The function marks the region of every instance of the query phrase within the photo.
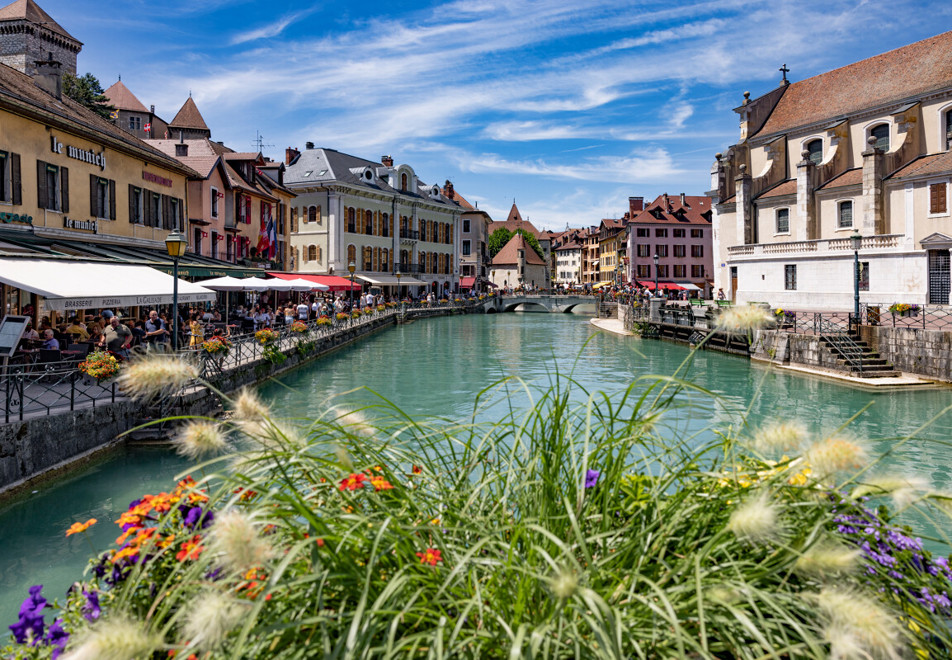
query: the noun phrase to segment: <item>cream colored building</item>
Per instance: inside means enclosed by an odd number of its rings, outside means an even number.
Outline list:
[[[762,301],[792,309],[852,309],[855,267],[851,235],[861,235],[859,247],[861,300],[869,304],[914,303],[949,304],[950,287],[950,249],[952,245],[949,192],[952,164],[952,32],[948,32],[796,83],[781,82],[779,87],[753,100],[748,93],[736,111],[740,116],[740,141],[715,158],[710,195],[714,203],[715,286],[739,302]]]

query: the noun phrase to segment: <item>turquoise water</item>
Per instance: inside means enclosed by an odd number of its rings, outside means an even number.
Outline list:
[[[321,359],[260,389],[279,414],[290,417],[317,416],[331,403],[358,404],[380,402],[371,392],[354,390],[364,385],[412,415],[436,415],[456,419],[470,416],[477,393],[500,378],[514,375],[544,388],[558,374],[571,375],[585,389],[618,393],[640,375],[671,374],[689,353],[685,346],[598,332],[581,316],[525,313],[431,319],[388,330]],[[0,635],[15,618],[29,585],[41,583],[48,598],[62,597],[70,583],[79,577],[92,551],[83,535],[64,538],[69,524],[93,517],[101,521],[88,533],[93,547],[101,553],[120,533],[113,521],[140,494],[169,489],[174,476],[189,466],[166,449],[135,447],[124,449],[66,478],[37,487],[36,491],[0,510]],[[952,390],[873,392],[850,388],[833,382],[774,371],[739,358],[712,352],[697,353],[690,372],[695,383],[719,394],[718,400],[693,395],[691,413],[667,420],[669,425],[691,432],[738,422],[748,406],[752,423],[775,418],[797,418],[816,433],[834,430],[869,404],[873,404],[849,426],[854,434],[871,439],[878,451],[884,451],[952,403]],[[952,489],[952,454],[936,443],[910,441],[887,460],[890,469],[929,478],[937,488]],[[917,435],[944,441],[952,436],[952,418],[946,417]],[[518,388],[510,387],[511,397],[497,391],[497,405],[518,405],[525,400]],[[490,408],[482,416],[491,418],[499,409]]]

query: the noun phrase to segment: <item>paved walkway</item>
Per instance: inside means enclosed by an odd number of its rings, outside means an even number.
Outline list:
[[[589,322],[600,329],[616,334],[626,336],[633,336],[635,334],[625,329],[623,321],[616,318],[602,319],[597,319],[593,318]]]

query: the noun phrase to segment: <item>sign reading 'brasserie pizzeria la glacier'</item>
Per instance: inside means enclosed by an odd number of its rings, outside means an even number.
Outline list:
[[[65,146],[67,156],[71,158],[95,165],[99,166],[101,170],[105,170],[106,164],[105,154],[104,150],[97,153],[91,150],[86,150],[75,146],[65,145],[54,136],[51,136],[51,152],[63,155]]]

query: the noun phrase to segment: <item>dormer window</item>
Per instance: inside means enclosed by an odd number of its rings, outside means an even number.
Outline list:
[[[816,139],[809,142],[805,145],[805,149],[808,153],[807,159],[817,165],[821,164],[823,157],[823,141],[820,139]]]
[[[408,178],[406,173],[402,173],[404,174],[401,174],[401,189],[402,191],[406,191],[408,187]]]
[[[890,132],[890,128],[888,124],[880,124],[870,129],[870,136],[876,138],[875,148],[884,152],[889,151]]]

